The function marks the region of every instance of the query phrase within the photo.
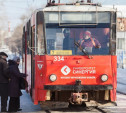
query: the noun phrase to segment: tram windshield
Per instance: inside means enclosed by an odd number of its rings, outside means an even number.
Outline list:
[[[51,13],[50,12],[51,16],[47,12],[46,19],[48,15],[48,20],[46,20],[46,42],[47,54],[52,55],[84,55],[84,51],[90,55],[108,55],[110,50],[109,48],[110,38],[110,15],[108,12],[104,14],[107,16],[102,17],[103,13],[101,13],[98,17],[94,17],[96,13],[91,13],[83,15],[78,15],[80,17],[77,19],[75,19],[77,15],[74,14],[76,13],[73,13],[70,15],[62,13],[65,15],[61,18],[60,22],[62,23],[60,23],[57,21],[58,17],[57,17],[55,12],[54,16],[55,14],[54,18],[52,18],[53,14]],[[85,15],[90,18],[88,20],[85,16]],[[83,17],[82,18],[82,19],[79,18]]]

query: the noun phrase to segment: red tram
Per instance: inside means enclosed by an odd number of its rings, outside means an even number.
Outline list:
[[[45,8],[36,10],[29,19],[25,25],[23,29],[23,71],[29,75],[27,78],[29,85],[28,89],[33,100],[35,105],[39,103],[58,102],[68,102],[71,104],[81,104],[85,103],[88,105],[93,102],[98,105],[103,105],[109,103],[114,103],[116,100],[117,76],[117,72],[116,41],[116,9],[103,7],[101,5],[92,3],[85,3],[82,1],[79,3],[67,4],[55,3],[50,0]],[[90,37],[88,41],[85,37],[88,35]]]

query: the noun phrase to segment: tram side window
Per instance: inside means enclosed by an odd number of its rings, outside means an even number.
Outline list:
[[[36,41],[37,45],[36,43],[37,48],[35,49],[37,49],[37,53],[40,55],[44,55],[45,53],[45,44],[44,35],[43,22],[43,16],[42,12],[38,12],[37,15],[37,40]]]
[[[116,54],[116,13],[112,13],[112,34],[111,47],[111,54],[114,55]]]
[[[24,26],[23,30],[22,43],[23,54],[25,54],[25,28]]]
[[[31,33],[31,50],[32,54],[35,54],[35,26],[32,26],[31,29],[32,30]]]
[[[31,43],[30,39],[31,41],[30,30],[30,20],[27,24],[27,46],[30,46],[30,41]],[[30,51],[29,47],[27,47],[27,54],[30,54],[31,50]]]

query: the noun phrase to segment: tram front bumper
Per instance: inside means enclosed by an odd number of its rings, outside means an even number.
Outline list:
[[[113,89],[113,86],[111,85],[44,85],[44,90],[54,90],[52,91],[61,90],[73,90],[77,91],[90,90],[109,90]]]

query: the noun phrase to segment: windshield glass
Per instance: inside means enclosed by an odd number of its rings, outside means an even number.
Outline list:
[[[46,40],[47,50],[47,54],[54,55],[81,55],[84,53],[78,48],[75,43],[77,43],[90,54],[94,55],[97,54],[98,55],[107,54],[105,55],[109,54],[109,45],[110,33],[110,29],[108,28],[46,28]]]
[[[47,54],[52,55],[84,55],[84,51],[90,55],[108,55],[110,52],[109,53],[110,34],[110,12],[98,12],[100,13],[92,12],[85,13],[79,12],[81,13],[62,12],[61,11],[59,15],[57,12],[47,12],[45,13],[46,31],[46,44]]]

